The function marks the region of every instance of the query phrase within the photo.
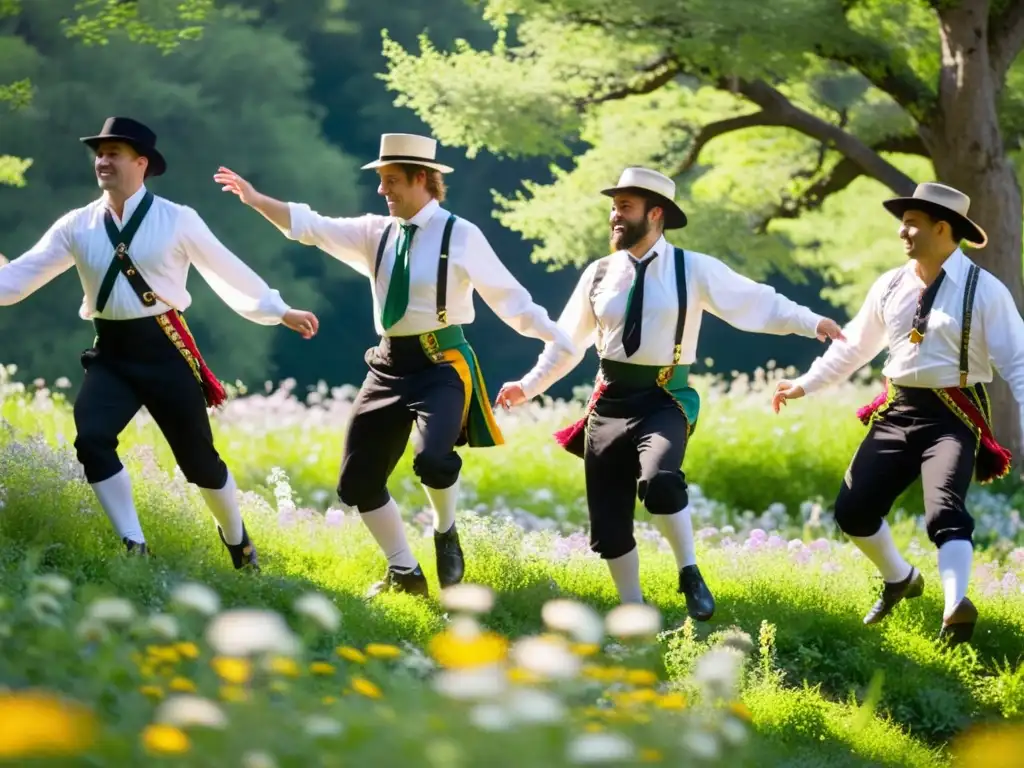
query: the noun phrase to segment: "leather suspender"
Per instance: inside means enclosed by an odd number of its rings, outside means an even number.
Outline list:
[[[447,313],[446,304],[447,296],[448,264],[450,252],[451,235],[456,218],[455,214],[450,214],[446,222],[442,238],[438,267],[436,285],[436,314],[439,322],[447,324]],[[393,223],[389,223],[382,234],[377,249],[374,271],[374,278],[378,274],[388,239]]]

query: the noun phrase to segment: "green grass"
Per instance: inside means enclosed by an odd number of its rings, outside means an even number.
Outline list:
[[[123,445],[143,524],[157,557],[144,561],[124,557],[74,460],[71,412],[61,399],[39,395],[34,410],[10,391],[0,409],[9,426],[0,440],[0,687],[47,690],[81,703],[94,713],[100,730],[84,756],[52,760],[53,765],[260,765],[261,753],[280,766],[354,765],[441,766],[572,764],[575,739],[607,737],[632,750],[618,765],[953,766],[951,745],[972,726],[1023,718],[1024,552],[1006,538],[978,553],[971,594],[983,617],[973,644],[950,652],[935,643],[943,603],[933,550],[909,516],[896,525],[898,540],[926,577],[926,595],[901,607],[880,627],[863,627],[861,617],[875,597],[879,583],[861,555],[829,532],[827,488],[837,481],[861,433],[851,411],[871,389],[839,391],[842,407],[811,399],[793,405],[779,418],[767,411],[763,392],[710,396],[684,468],[706,497],[699,502],[708,526],[697,555],[719,606],[712,623],[687,621],[671,558],[644,522],[639,524],[643,584],[665,630],[658,638],[629,639],[606,633],[596,654],[571,646],[550,648],[562,670],[578,657],[584,667],[563,679],[528,679],[544,670],[548,654],[514,643],[547,632],[541,609],[550,600],[567,597],[605,615],[615,607],[615,593],[602,563],[586,551],[586,534],[569,527],[582,513],[582,465],[550,448],[549,432],[579,414],[576,406],[537,408],[503,419],[509,446],[465,454],[468,491],[459,521],[468,560],[466,580],[493,590],[494,606],[473,620],[513,645],[507,665],[519,671],[491,701],[472,698],[467,671],[440,688],[432,638],[448,639],[469,620],[438,602],[431,541],[414,520],[409,533],[432,586],[431,600],[392,595],[368,604],[361,596],[384,569],[375,545],[354,516],[301,509],[330,505],[330,495],[343,438],[343,405],[335,402],[324,412],[256,400],[235,402],[217,424],[219,444],[243,488],[243,511],[265,567],[258,579],[233,573],[198,493],[176,474],[165,445],[148,424],[129,427]],[[276,613],[297,637],[298,676],[265,670],[258,658],[244,683],[225,681],[211,620],[173,601],[174,589],[192,581],[216,590],[222,611],[244,607]],[[175,690],[191,683],[225,715],[226,728],[187,727],[188,750],[174,757],[147,754],[144,735]],[[341,614],[338,627],[324,630],[296,609],[296,600],[311,592],[325,595]],[[127,598],[136,616],[125,625],[88,619],[98,599]],[[337,655],[339,645],[365,650],[369,644],[392,644],[402,649],[399,658],[354,662]],[[395,490],[411,517],[425,502],[405,458]],[[986,494],[979,498],[997,530],[1014,498]],[[31,730],[21,722],[0,733],[0,757]],[[0,725],[29,704],[0,692]],[[456,662],[482,661],[487,643],[465,641]],[[57,715],[37,715],[52,745],[65,733]],[[195,643],[198,658],[175,657],[174,643]],[[69,580],[70,593],[44,578],[51,573]],[[819,520],[806,502],[817,497],[826,502]],[[559,515],[560,530],[534,530]],[[332,665],[315,675],[308,665],[319,660]],[[985,754],[986,768],[998,766],[992,746]],[[700,750],[712,748],[717,756],[701,761]],[[648,670],[658,678],[654,685],[636,670]]]

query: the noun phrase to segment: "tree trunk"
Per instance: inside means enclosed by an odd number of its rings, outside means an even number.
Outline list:
[[[985,0],[964,0],[940,12],[942,55],[938,111],[931,125],[922,130],[940,181],[961,190],[971,198],[970,215],[989,235],[989,243],[983,250],[967,250],[970,258],[997,277],[1009,288],[1019,311],[1024,305],[1024,281],[1022,277],[1022,194],[1013,168],[1006,154],[996,111],[996,84],[989,60],[988,23],[989,3]],[[1022,447],[1020,412],[1008,386],[998,377],[990,388],[997,439],[1013,453],[1016,467],[1020,467]]]

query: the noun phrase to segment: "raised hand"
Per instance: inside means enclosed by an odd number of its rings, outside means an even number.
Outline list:
[[[228,168],[221,166],[218,171],[213,177],[214,181],[222,185],[222,190],[236,194],[242,202],[248,205],[253,205],[260,196],[253,186],[241,176]]]
[[[495,405],[500,406],[507,410],[525,403],[527,399],[522,387],[519,383],[506,383],[501,388],[496,396]]]
[[[317,333],[319,324],[318,319],[312,312],[292,309],[285,314],[282,319],[282,323],[287,327],[303,336],[303,338],[309,339]]]
[[[787,380],[780,380],[777,384],[772,400],[772,406],[775,413],[779,413],[781,406],[784,406],[789,399],[797,399],[804,397],[805,393],[802,387]]]

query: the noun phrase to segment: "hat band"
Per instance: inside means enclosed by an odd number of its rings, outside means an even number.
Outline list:
[[[409,155],[381,155],[378,159],[381,161],[387,160],[388,161],[401,161],[424,162],[437,162],[432,158]]]

